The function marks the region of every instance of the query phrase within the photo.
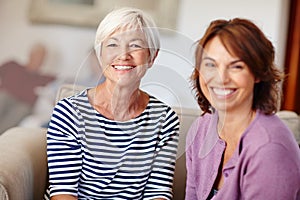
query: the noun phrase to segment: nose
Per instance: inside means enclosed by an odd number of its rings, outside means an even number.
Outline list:
[[[120,50],[119,54],[120,54],[118,57],[119,60],[127,60],[131,58],[131,54],[130,50],[126,47],[122,47]]]
[[[218,74],[218,80],[222,83],[226,83],[230,80],[229,76],[230,78],[228,70],[227,71],[226,67],[221,67],[220,69],[219,67]]]

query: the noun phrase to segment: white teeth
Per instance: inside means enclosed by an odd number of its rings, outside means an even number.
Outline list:
[[[229,89],[223,89],[217,88],[213,88],[213,90],[215,94],[224,96],[229,94],[233,92],[235,90]]]
[[[126,70],[134,68],[133,66],[116,66],[115,64],[114,68],[120,70]]]

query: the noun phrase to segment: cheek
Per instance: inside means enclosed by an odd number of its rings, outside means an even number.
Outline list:
[[[243,74],[238,76],[233,77],[233,78],[237,84],[238,82],[240,86],[241,87],[248,88],[252,87],[250,88],[253,88],[255,83],[255,79],[254,76],[248,73]]]
[[[144,66],[141,66],[139,72],[138,73],[138,77],[144,77],[147,71],[148,67]]]
[[[148,64],[143,63],[139,63],[137,67],[134,69],[136,74],[139,76],[141,76],[145,75],[146,71],[147,73],[148,68]]]
[[[214,78],[216,78],[217,75],[218,77],[218,71],[216,69],[212,68],[213,69],[208,69],[204,67],[201,67],[199,72],[200,76],[203,81],[204,82],[206,83],[210,81]]]
[[[148,63],[149,65],[150,61],[150,54],[146,51],[139,51],[135,52],[132,54],[134,58],[136,58],[137,61],[138,59],[139,64],[146,64]]]
[[[112,62],[113,59],[116,58],[117,54],[118,56],[118,51],[116,50],[103,49],[100,55],[100,57],[102,61],[103,62],[107,63]]]
[[[212,81],[214,76],[212,71],[208,70],[202,70],[200,69],[199,77],[199,81],[200,87],[205,97],[208,98],[210,96],[209,93],[208,84]]]
[[[208,100],[209,98],[209,92],[207,84],[207,79],[205,79],[200,73],[199,80],[199,84],[202,91],[204,95]]]
[[[110,69],[110,67],[112,63],[112,60],[114,59],[110,59],[106,57],[105,58],[101,57],[100,59],[101,59],[100,65],[103,71],[105,71],[109,69]]]

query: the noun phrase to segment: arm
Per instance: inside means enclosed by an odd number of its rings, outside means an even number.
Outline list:
[[[186,191],[185,198],[186,200],[193,199],[197,199],[196,197],[196,193],[194,177],[192,162],[191,149],[189,148],[186,152],[186,162],[187,174],[186,187]]]
[[[192,142],[194,138],[194,134],[196,130],[194,127],[195,127],[195,122],[194,122],[188,132],[186,140],[186,164],[187,174],[186,185],[185,198],[186,200],[190,200],[197,199],[196,193],[195,182],[194,178],[195,176],[193,168],[192,155]]]
[[[242,188],[244,199],[297,199],[297,192],[300,193],[300,173],[299,154],[297,155],[292,151],[279,144],[270,143],[264,146],[257,150],[255,154],[249,162],[242,186]]]
[[[79,122],[76,116],[78,115],[75,111],[71,103],[66,100],[63,100],[56,105],[54,109],[50,124],[49,125],[47,136],[47,149],[48,163],[49,173],[50,195],[53,196],[63,194],[77,196],[77,189],[79,177],[80,174],[82,161],[81,156],[81,150],[77,134],[78,129],[75,124],[78,124]]]
[[[152,168],[151,173],[147,182],[144,193],[144,199],[156,199],[160,200],[172,199],[172,188],[175,166],[177,150],[179,133],[179,121],[178,117],[174,111],[169,110],[166,115],[165,121],[162,124],[162,126],[158,136],[159,137],[157,147],[157,151],[156,155],[152,164]]]

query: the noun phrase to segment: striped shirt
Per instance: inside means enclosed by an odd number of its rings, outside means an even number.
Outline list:
[[[179,128],[179,120],[177,115],[171,108],[151,95],[147,107],[138,117],[122,122],[109,119],[97,112],[90,104],[87,95],[87,89],[80,93],[62,100],[55,106],[47,134],[47,150],[49,173],[49,188],[50,196],[61,194],[70,194],[76,196],[80,199],[150,199],[159,198],[172,199],[172,186],[178,142]],[[45,198],[49,197],[46,193]]]

